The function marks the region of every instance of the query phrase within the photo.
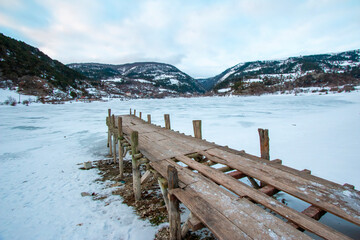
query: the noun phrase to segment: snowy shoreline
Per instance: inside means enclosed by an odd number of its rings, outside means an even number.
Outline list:
[[[15,107],[0,106],[0,147],[0,239],[149,239],[153,239],[158,227],[154,227],[147,221],[139,220],[131,208],[123,204],[118,197],[112,197],[110,205],[81,196],[81,192],[101,192],[110,190],[104,190],[104,185],[94,181],[98,177],[96,169],[80,172],[78,163],[102,159],[107,154],[106,141],[107,137],[105,121],[108,107],[115,114],[128,114],[130,108],[152,115],[153,123],[163,125],[163,114],[170,113],[172,129],[192,135],[192,120],[200,118],[203,122],[203,137],[208,140],[259,156],[259,144],[257,128],[268,128],[270,137],[270,157],[282,159],[285,165],[301,170],[310,169],[314,175],[342,184],[347,183],[355,185],[358,190],[360,186],[358,151],[360,144],[360,120],[360,93],[356,91],[349,93],[342,93],[322,95],[272,95],[237,97],[211,97],[189,98],[148,99],[71,104],[51,105],[35,104],[28,107],[23,105]],[[360,236],[359,228],[326,216],[321,220],[354,237]],[[293,204],[292,199],[288,199],[289,205]]]

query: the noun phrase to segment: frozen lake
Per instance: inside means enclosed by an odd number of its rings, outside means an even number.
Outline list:
[[[283,159],[283,164],[300,170],[309,169],[315,175],[342,184],[347,183],[355,185],[358,190],[360,186],[360,163],[358,153],[360,146],[360,92],[341,94],[295,96],[285,95],[273,95],[257,97],[214,97],[185,99],[139,100],[124,101],[114,100],[107,102],[79,103],[56,105],[4,106],[0,107],[0,239],[152,239],[158,227],[153,227],[149,222],[139,220],[131,208],[121,204],[121,200],[117,199],[106,206],[103,202],[80,196],[81,192],[100,192],[103,186],[93,181],[97,178],[97,170],[79,171],[77,163],[102,159],[109,152],[106,147],[107,131],[105,120],[108,107],[116,114],[129,114],[129,108],[140,110],[146,119],[146,114],[152,114],[152,123],[164,125],[163,114],[170,114],[172,129],[192,135],[192,120],[201,119],[203,127],[203,138],[224,145],[256,155],[260,155],[257,128],[268,128],[270,137],[270,159]],[[333,225],[354,237],[360,237],[360,228],[324,217],[328,224]]]

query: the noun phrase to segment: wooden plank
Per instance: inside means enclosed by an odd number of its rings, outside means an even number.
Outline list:
[[[243,151],[239,151],[232,149],[223,147],[219,147],[219,149],[238,155],[250,160],[260,163],[260,164],[269,165],[280,170],[284,171],[309,180],[318,182],[321,184],[330,184],[333,188],[337,188],[342,187],[342,185],[335,183],[313,175],[310,175],[302,171],[283,165],[278,164],[278,160],[274,160],[269,162],[259,157],[246,153]]]
[[[341,186],[334,188],[332,182],[324,180],[320,183],[314,179],[312,181],[294,174],[280,170],[272,165],[269,165],[252,161],[241,156],[218,149],[211,149],[206,152],[218,158],[210,160],[226,165],[243,172],[248,175],[265,182],[279,189],[321,208],[326,211],[330,212],[355,224],[360,225],[360,193],[355,190],[347,189]],[[311,175],[304,173],[309,178]]]
[[[203,180],[190,185],[185,189],[191,188],[201,197],[206,200],[208,204],[220,212],[234,224],[245,232],[250,237],[254,239],[310,239],[309,237],[301,233],[276,217],[245,198],[238,198],[226,190],[220,187],[213,182],[207,179]]]
[[[217,185],[213,182],[203,176],[193,172],[181,166],[170,160],[165,160],[154,163],[156,164],[160,174],[165,169],[168,164],[175,166],[178,170],[180,181],[186,181],[188,188],[192,188],[199,194],[209,201],[210,198],[216,209],[222,209],[222,212],[226,212],[225,214],[236,224],[240,224],[241,219],[246,219],[246,222],[253,224],[252,228],[259,229],[263,229],[265,223],[265,232],[262,232],[258,237],[273,231],[280,236],[287,236],[286,239],[301,239],[302,234],[297,237],[289,237],[292,236],[297,236],[298,231],[292,228],[280,220],[244,198],[242,201],[246,201],[246,207],[242,207],[243,202],[240,203],[237,197]],[[252,218],[257,219],[254,223]],[[159,164],[163,162],[163,166]],[[244,228],[250,228],[248,226]],[[240,213],[244,211],[245,213]]]
[[[176,158],[207,177],[211,179],[215,182],[227,188],[235,193],[241,197],[248,196],[253,200],[272,210],[276,212],[280,215],[296,223],[305,229],[318,235],[325,238],[334,239],[346,239],[346,236],[296,211],[277,201],[263,193],[250,187],[243,183],[213,168],[204,165],[192,160],[185,156]]]
[[[198,181],[199,181],[199,176],[198,174],[196,175],[189,170],[187,169],[189,171],[184,171],[185,168],[168,159],[163,160],[149,163],[151,164],[149,165],[163,177],[167,180],[167,174],[166,170],[168,165],[171,165],[175,167],[178,171],[179,182],[180,188],[183,188],[190,184],[194,183]]]
[[[200,197],[192,190],[187,190],[187,191],[178,188],[178,189],[171,190],[171,193],[175,195],[182,203],[188,207],[191,212],[202,221],[219,240],[249,239],[251,239],[247,234],[240,229],[235,226],[232,222],[223,215],[216,209],[210,207],[205,200]]]

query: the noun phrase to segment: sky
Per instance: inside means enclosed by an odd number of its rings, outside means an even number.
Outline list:
[[[23,41],[38,48],[52,58],[60,61],[65,64],[79,62],[95,62],[113,64],[120,64],[144,61],[153,61],[171,64],[195,78],[212,77],[241,62],[261,60],[282,59],[294,56],[348,51],[360,48],[360,0],[354,0],[219,0],[70,0],[0,0],[0,32],[15,39]]]

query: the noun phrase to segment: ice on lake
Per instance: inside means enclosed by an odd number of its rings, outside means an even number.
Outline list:
[[[77,163],[102,159],[107,153],[106,143],[107,131],[105,120],[108,107],[116,114],[129,114],[129,108],[135,109],[143,115],[151,114],[153,123],[164,126],[163,114],[170,114],[172,129],[192,135],[192,120],[202,119],[203,138],[213,142],[260,156],[258,132],[257,128],[268,128],[270,137],[270,159],[282,159],[284,164],[297,169],[310,169],[314,175],[342,184],[347,183],[360,187],[358,152],[360,145],[360,92],[343,94],[312,95],[301,96],[277,95],[246,97],[215,97],[120,101],[116,99],[106,102],[78,103],[58,105],[45,105],[35,104],[28,106],[0,106],[0,239],[152,239],[158,228],[145,221],[139,220],[132,209],[122,204],[120,199],[116,198],[107,207],[102,201],[94,201],[86,197],[81,197],[81,192],[102,192],[103,185],[94,181],[97,177],[97,170],[79,171]],[[360,231],[350,227],[351,234],[360,234]],[[341,227],[343,223],[333,222]],[[347,224],[344,228],[349,232]]]

